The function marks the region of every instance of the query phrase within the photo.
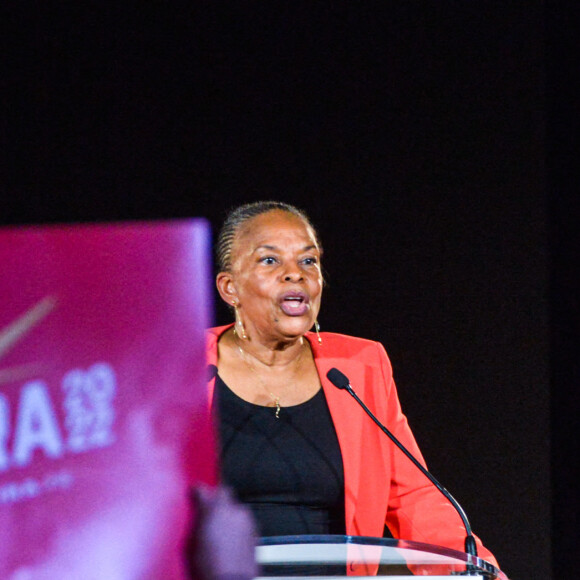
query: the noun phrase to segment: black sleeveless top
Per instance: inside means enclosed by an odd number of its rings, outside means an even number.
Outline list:
[[[240,501],[248,505],[253,511],[261,536],[312,534],[345,534],[343,463],[335,430],[322,388],[312,399],[298,405],[282,408],[277,419],[275,407],[266,407],[246,402],[231,391],[218,375],[216,379],[214,398],[219,415],[219,434],[222,480],[233,489]]]

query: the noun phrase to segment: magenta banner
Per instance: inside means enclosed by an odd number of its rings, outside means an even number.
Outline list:
[[[215,483],[216,475],[214,444],[205,388],[204,330],[209,324],[209,231],[202,219],[163,223],[41,227],[0,230],[0,569],[0,578],[14,580],[185,579],[183,548],[191,517],[187,491],[195,482]]]

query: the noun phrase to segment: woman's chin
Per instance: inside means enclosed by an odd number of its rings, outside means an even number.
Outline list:
[[[285,317],[279,320],[277,326],[278,332],[289,339],[302,337],[313,325],[313,323],[309,317],[305,316],[295,316],[293,317]]]

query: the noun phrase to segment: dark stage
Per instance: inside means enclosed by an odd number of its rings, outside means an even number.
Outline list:
[[[197,3],[182,11],[172,4],[105,10],[100,4],[2,10],[11,32],[8,40],[12,63],[1,81],[6,85],[1,186],[4,224],[167,219],[205,215],[216,229],[231,206],[260,199],[278,199],[303,207],[318,227],[325,252],[323,262],[327,279],[320,319],[322,329],[381,340],[391,358],[402,404],[431,470],[463,505],[475,530],[512,579],[543,580],[569,577],[573,551],[571,532],[578,503],[564,449],[578,457],[572,421],[578,408],[578,327],[577,222],[569,173],[574,122],[567,84],[572,68],[566,61],[571,24],[555,6],[538,1],[482,2],[407,2],[298,5],[227,3]],[[226,310],[217,304],[216,323],[230,320]]]

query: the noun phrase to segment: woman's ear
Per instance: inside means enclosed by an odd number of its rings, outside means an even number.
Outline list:
[[[229,272],[219,272],[216,278],[216,285],[219,293],[221,297],[228,305],[233,306],[238,302],[238,298],[232,276]]]

